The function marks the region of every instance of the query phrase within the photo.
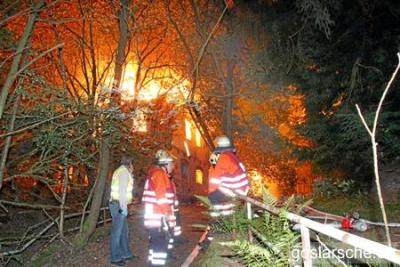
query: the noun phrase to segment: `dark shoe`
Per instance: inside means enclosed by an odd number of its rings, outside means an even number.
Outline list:
[[[119,260],[121,261],[111,261],[111,264],[119,266],[124,266],[125,265],[125,261],[123,260]]]
[[[123,260],[126,261],[130,261],[138,258],[138,256],[134,255],[132,255],[128,257],[124,257]]]
[[[176,260],[177,258],[172,252],[168,252],[167,257],[167,259]]]
[[[186,239],[179,237],[180,238],[176,238],[175,241],[176,244],[187,244],[189,241]]]
[[[211,243],[211,241],[207,239],[206,239],[201,242],[197,244],[200,246],[202,250],[207,250]]]

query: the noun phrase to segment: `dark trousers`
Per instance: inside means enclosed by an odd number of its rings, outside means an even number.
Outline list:
[[[149,231],[149,255],[148,259],[151,266],[165,266],[168,253],[168,240],[167,240],[165,232],[161,229],[155,228],[151,228],[147,231]]]
[[[118,202],[110,202],[109,206],[112,218],[112,224],[110,242],[111,262],[117,262],[123,260],[126,258],[133,257],[129,247],[129,237],[128,228],[127,217],[119,213],[120,207]]]
[[[212,205],[212,208],[210,214],[212,218],[218,218],[222,216],[228,216],[233,214],[234,210],[234,205],[232,201],[232,198],[227,196],[219,190],[216,190],[210,193],[209,193],[208,197]]]

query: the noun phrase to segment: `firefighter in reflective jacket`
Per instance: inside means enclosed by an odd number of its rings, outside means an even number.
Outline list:
[[[235,153],[235,148],[228,137],[224,136],[218,136],[215,141],[215,151],[211,154],[210,159],[211,166],[209,172],[209,199],[213,206],[210,215],[215,218],[221,216],[225,216],[233,214],[234,210],[234,203],[232,202],[232,198],[235,194],[233,192],[243,195],[247,195],[249,188],[249,180],[244,165],[238,158]]]
[[[173,211],[175,197],[174,190],[170,181],[169,176],[172,172],[174,167],[173,163],[173,159],[165,150],[159,150],[156,154],[156,165],[149,170],[143,194],[143,202],[145,206],[144,219],[144,224],[149,232],[149,249],[148,260],[151,266],[165,266],[168,254],[168,243],[173,237],[173,231],[176,221]]]

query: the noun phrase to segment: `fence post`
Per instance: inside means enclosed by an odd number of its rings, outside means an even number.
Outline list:
[[[249,220],[253,219],[252,218],[252,216],[251,203],[246,201],[247,218]],[[248,227],[248,241],[251,243],[253,243],[253,237],[250,225]]]
[[[301,233],[302,245],[302,249],[301,253],[303,260],[303,266],[306,267],[312,267],[311,247],[310,238],[310,232],[308,228],[303,225],[301,225]]]
[[[251,204],[252,203],[246,202],[247,214],[247,219],[250,220],[252,219],[252,215]]]

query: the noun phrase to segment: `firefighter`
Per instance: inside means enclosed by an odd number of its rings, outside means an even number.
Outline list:
[[[173,211],[175,197],[174,190],[169,178],[174,168],[173,159],[165,150],[159,150],[156,154],[156,162],[155,166],[151,167],[148,173],[143,194],[143,202],[145,206],[144,219],[144,224],[149,233],[149,247],[148,260],[151,266],[165,266],[168,255],[168,248],[169,242],[173,241],[173,231],[176,221]]]
[[[131,260],[136,257],[131,252],[129,247],[128,226],[127,219],[128,213],[128,209],[127,205],[132,202],[133,195],[132,194],[134,181],[132,173],[133,169],[132,159],[127,156],[123,156],[121,160],[121,166],[115,170],[112,177],[111,186],[110,201],[109,206],[112,218],[112,222],[110,242],[111,259],[111,263],[116,265],[123,266],[127,260]]]
[[[234,203],[232,202],[235,192],[241,195],[247,195],[249,188],[249,180],[244,165],[235,154],[236,150],[228,137],[223,135],[216,138],[215,141],[215,149],[211,155],[209,160],[211,165],[209,172],[209,197],[210,201],[213,206],[210,214],[213,218],[217,218],[221,216],[227,216],[233,214],[234,210]]]

